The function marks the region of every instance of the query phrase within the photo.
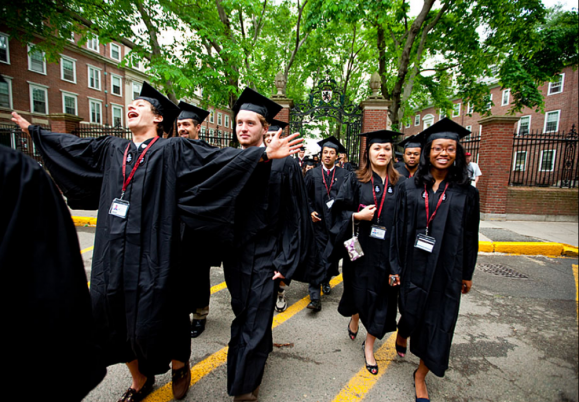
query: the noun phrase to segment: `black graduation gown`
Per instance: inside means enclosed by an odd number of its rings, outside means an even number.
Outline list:
[[[359,312],[362,322],[370,334],[380,339],[388,332],[396,330],[396,322],[398,289],[391,287],[388,283],[390,272],[389,260],[390,242],[396,202],[396,195],[401,184],[406,179],[400,178],[396,185],[389,184],[385,192],[381,177],[374,172],[374,184],[380,190],[376,193],[378,209],[384,195],[386,194],[379,224],[376,212],[372,221],[361,221],[356,223],[356,230],[364,256],[353,262],[348,257],[342,242],[352,237],[352,215],[360,209],[360,205],[375,205],[372,189],[372,182],[361,183],[355,175],[349,176],[341,187],[334,206],[335,212],[340,214],[332,230],[333,246],[337,252],[333,253],[335,259],[337,254],[343,258],[342,272],[344,280],[344,291],[337,311],[344,316],[349,317]],[[384,241],[370,237],[371,225],[385,226],[387,231]]]
[[[401,274],[400,305],[401,319],[410,337],[410,350],[424,361],[427,367],[436,375],[442,377],[448,367],[450,348],[459,311],[461,296],[462,280],[471,280],[475,268],[478,250],[478,235],[480,216],[478,190],[468,184],[464,185],[450,184],[443,201],[429,229],[429,235],[437,239],[432,254],[414,247],[417,234],[424,234],[426,226],[426,214],[424,194],[424,187],[418,187],[413,179],[409,179],[401,186],[398,196],[390,257],[391,268],[394,274]],[[439,198],[443,192],[446,182],[443,182],[435,195],[429,187],[429,203],[430,215],[434,211]]]
[[[334,182],[331,187],[329,195],[325,186],[322,175],[325,174],[323,166],[319,166],[307,172],[304,178],[308,197],[310,213],[316,211],[321,219],[321,222],[314,223],[315,240],[322,255],[330,240],[330,230],[334,224],[335,214],[332,208],[328,208],[327,204],[331,199],[335,200],[342,185],[347,177],[351,174],[348,170],[335,166]],[[337,260],[327,265],[327,271],[324,280],[328,280],[333,276],[339,275],[338,262]],[[330,189],[330,180],[326,180],[326,184]],[[332,177],[332,172],[329,176]]]
[[[405,177],[406,178],[410,178],[410,173],[405,164],[403,163],[396,167],[395,168],[401,176]]]
[[[98,207],[98,214],[91,279],[91,292],[98,340],[104,351],[104,357],[108,365],[138,359],[140,371],[147,376],[167,372],[171,358],[186,362],[190,354],[190,326],[186,302],[183,298],[187,290],[178,261],[180,240],[180,217],[187,225],[211,235],[219,234],[222,239],[231,241],[234,218],[234,200],[260,159],[263,150],[216,149],[201,142],[182,138],[158,139],[144,157],[143,166],[137,169],[123,199],[130,201],[128,216],[124,219],[108,214],[113,198],[120,198],[123,180],[122,167],[125,151],[128,144],[131,162],[127,166],[127,178],[137,159],[137,149],[132,141],[110,136],[93,139],[82,139],[69,134],[50,133],[36,126],[30,126],[29,130],[50,172],[73,208],[86,209]]]
[[[236,317],[232,323],[228,355],[228,393],[233,396],[252,392],[261,382],[267,358],[273,347],[271,326],[273,320],[277,283],[271,279],[278,270],[284,277],[287,284],[293,279],[304,282],[319,281],[324,272],[313,237],[313,228],[307,205],[307,198],[300,168],[296,160],[289,157],[259,165],[238,199],[234,242],[225,255],[224,262],[225,279],[232,298],[231,303]]]
[[[0,276],[0,305],[2,309],[3,337],[2,367],[1,374],[4,381],[18,393],[16,399],[39,400],[79,401],[104,378],[106,371],[105,364],[100,358],[100,351],[93,337],[93,322],[90,297],[76,232],[68,210],[59,191],[38,163],[19,152],[0,145]],[[45,368],[36,375],[30,374],[38,370],[38,361]]]

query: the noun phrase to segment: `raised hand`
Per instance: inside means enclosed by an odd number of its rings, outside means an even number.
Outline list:
[[[21,129],[24,132],[29,135],[28,127],[31,125],[29,122],[17,113],[16,112],[12,112],[12,118],[11,120],[17,124]]]
[[[298,152],[301,146],[300,144],[303,142],[303,138],[296,139],[299,135],[299,133],[295,133],[285,138],[280,138],[282,131],[280,128],[276,133],[272,139],[266,150],[267,155],[269,159],[280,159],[289,156]]]

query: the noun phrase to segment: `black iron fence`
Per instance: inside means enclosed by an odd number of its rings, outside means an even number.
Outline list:
[[[509,185],[514,186],[533,186],[567,188],[578,188],[578,161],[579,157],[578,134],[574,124],[570,132],[535,132],[531,131],[520,134],[515,132],[513,142],[513,154]]]
[[[203,131],[199,133],[199,139],[203,140],[209,144],[220,148],[229,147],[237,147],[237,140],[233,133],[231,132],[217,130],[215,131]]]
[[[481,137],[479,133],[474,132],[460,140],[460,144],[464,147],[466,153],[470,153],[472,157],[472,161],[478,163],[479,154]]]
[[[120,127],[113,127],[98,125],[89,125],[81,124],[71,133],[81,138],[94,138],[107,135],[114,136],[127,139],[132,139],[132,134],[130,130],[126,128]]]
[[[10,123],[6,124],[0,124],[0,145],[9,147],[20,151],[34,159],[40,163],[42,163],[41,156],[37,151],[33,142],[29,135],[23,133],[19,126]],[[50,131],[50,126],[40,125],[42,127]]]

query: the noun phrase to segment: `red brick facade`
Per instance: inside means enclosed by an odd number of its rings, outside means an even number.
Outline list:
[[[577,189],[559,189],[535,187],[509,187],[508,191],[506,212],[507,216],[518,215],[537,215],[541,216],[545,215],[568,216],[577,216],[579,206],[578,201],[579,197],[579,193]]]

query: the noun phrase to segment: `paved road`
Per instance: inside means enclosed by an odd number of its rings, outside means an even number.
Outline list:
[[[578,401],[578,348],[577,259],[480,254],[472,292],[464,297],[451,355],[450,368],[443,380],[432,375],[427,378],[431,401]],[[323,297],[323,310],[317,315],[304,308],[307,303],[307,285],[294,282],[288,292],[290,307],[286,312],[276,315],[274,334],[275,348],[269,359],[260,393],[260,401],[357,401],[414,401],[412,374],[419,360],[410,354],[404,360],[395,356],[392,339],[389,334],[375,347],[381,373],[378,378],[366,374],[361,346],[366,333],[362,327],[356,341],[350,341],[345,330],[349,320],[336,312],[343,287],[340,278],[335,278],[332,294]],[[229,292],[218,285],[224,281],[221,268],[213,268],[211,274],[215,292],[212,297],[207,331],[192,342],[191,362],[195,381],[185,401],[231,401],[226,392],[225,348],[229,339],[229,326],[232,319]],[[115,401],[130,384],[130,377],[124,364],[109,367],[108,374],[101,384],[88,395],[85,401]],[[156,391],[146,401],[171,401],[170,374],[157,377]],[[94,237],[94,228],[78,228],[82,249],[90,248]],[[93,250],[88,250],[83,255],[88,273]]]

